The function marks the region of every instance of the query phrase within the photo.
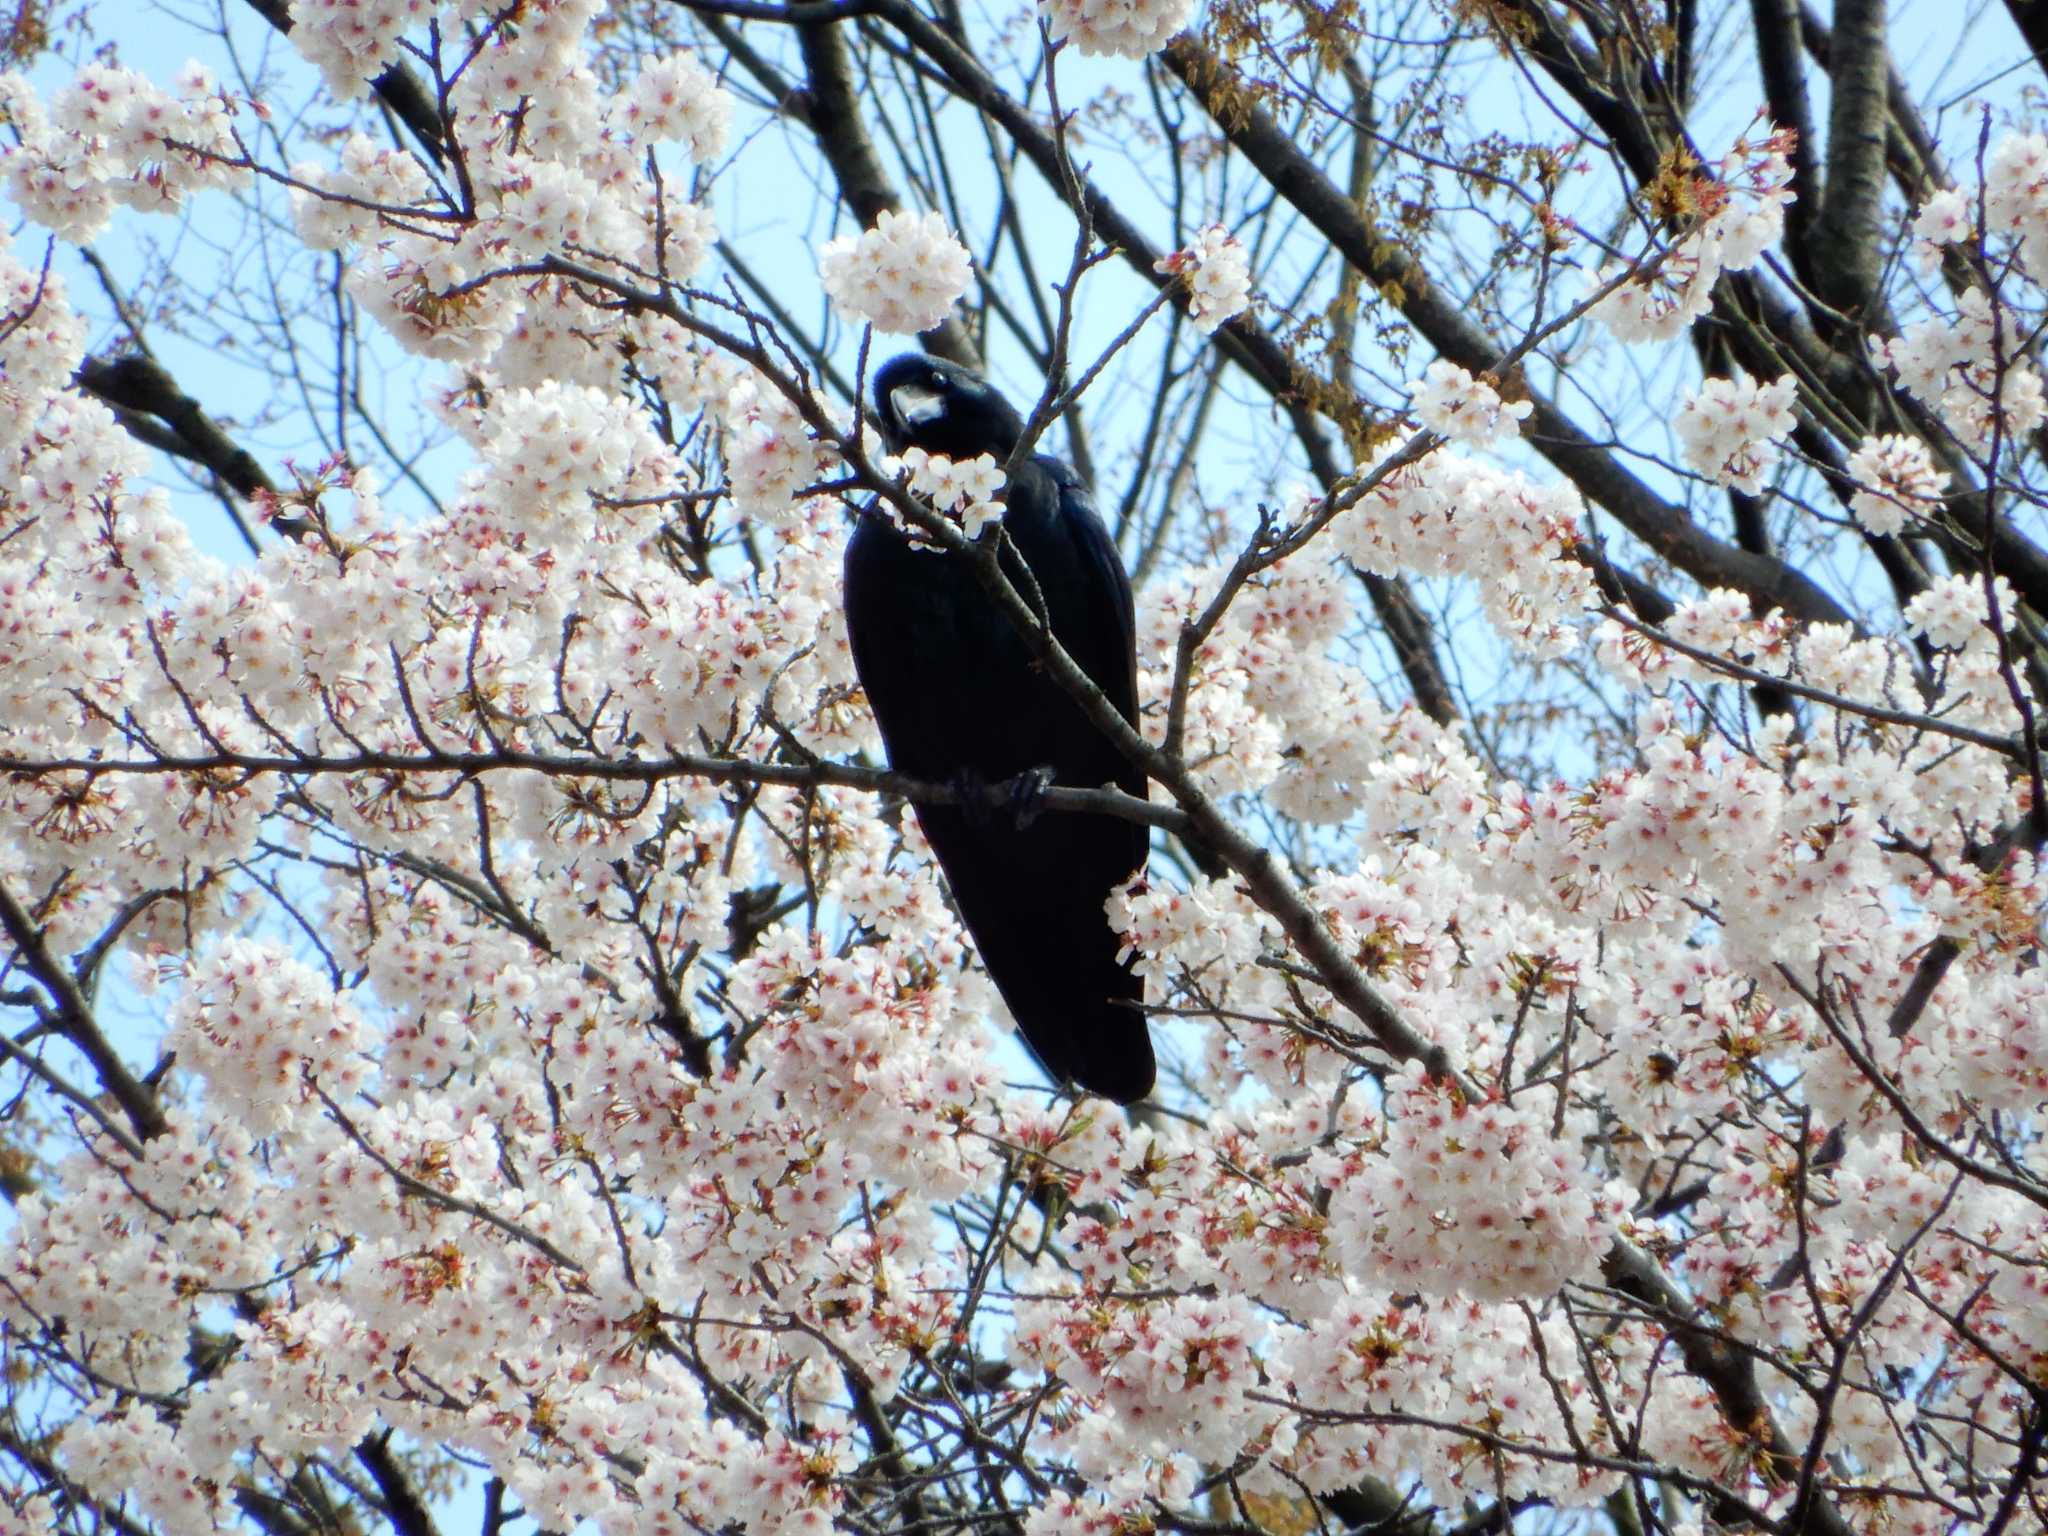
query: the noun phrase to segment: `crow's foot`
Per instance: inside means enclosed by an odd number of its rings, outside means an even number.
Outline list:
[[[1007,781],[1006,787],[1010,812],[1017,830],[1025,830],[1044,812],[1049,791],[1054,785],[1054,770],[1049,766],[1042,765],[1031,768]]]

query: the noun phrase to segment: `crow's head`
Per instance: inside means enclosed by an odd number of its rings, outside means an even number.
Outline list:
[[[986,453],[1004,461],[1021,437],[1024,423],[1018,412],[978,375],[952,362],[913,352],[894,358],[876,373],[873,386],[876,412],[886,446],[894,453],[912,445],[956,460]]]

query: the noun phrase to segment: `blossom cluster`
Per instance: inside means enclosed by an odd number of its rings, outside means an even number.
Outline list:
[[[1848,459],[1846,468],[1857,488],[1849,503],[1861,522],[1873,533],[1884,535],[1896,534],[1912,520],[1927,518],[1938,512],[1950,477],[1935,465],[1924,441],[1916,436],[1884,435],[1866,439]]]
[[[2006,308],[2001,294],[1973,282],[1956,296],[1954,312],[1913,323],[1895,337],[1871,340],[1871,354],[1880,367],[1891,371],[1910,394],[1938,409],[1945,424],[1968,446],[1981,454],[2033,432],[2048,415],[2048,399],[2040,372],[2017,339],[2033,322]],[[1981,204],[1987,235],[2010,240],[2037,283],[2048,275],[2048,136],[2016,132],[2003,135],[1984,160],[1981,187],[1937,189],[1920,207],[1911,227],[1922,255],[1930,264],[1940,249],[1981,237],[1974,224]],[[1927,496],[1927,477],[1917,475],[1906,496]],[[1890,515],[1877,511],[1881,523]]]
[[[1997,440],[2011,441],[2033,431],[2048,415],[2048,399],[2040,372],[2001,337],[2009,335],[2013,317],[1999,314],[1997,301],[1982,288],[1970,287],[1957,298],[1955,316],[1920,321],[1906,327],[1897,337],[1871,343],[1875,360],[1893,373],[1908,393],[1938,409],[1942,418],[1963,442],[1980,453],[1988,453]]]
[[[1551,1105],[1469,1102],[1448,1084],[1428,1082],[1418,1063],[1411,1063],[1387,1093],[1388,1139],[1369,1159],[1332,1159],[1323,1180],[1333,1191],[1330,1239],[1346,1272],[1377,1274],[1393,1289],[1493,1301],[1548,1294],[1570,1280],[1591,1278],[1614,1239],[1618,1221],[1632,1202],[1623,1184],[1589,1178],[1574,1148],[1549,1134]]]
[[[663,333],[657,320],[601,304],[566,280],[526,282],[499,295],[485,289],[489,273],[508,265],[608,252],[629,272],[659,271],[685,281],[701,267],[713,241],[710,218],[703,206],[656,187],[647,170],[647,154],[661,143],[680,143],[699,165],[721,154],[729,131],[731,99],[699,61],[681,52],[644,59],[624,91],[607,98],[579,55],[593,8],[582,0],[551,0],[523,9],[518,27],[491,28],[448,92],[456,132],[470,150],[467,182],[475,207],[460,221],[421,159],[352,134],[333,164],[303,161],[291,169],[294,220],[307,244],[347,254],[349,291],[403,347],[424,357],[491,372],[511,385],[551,379],[608,384],[621,346],[643,344],[636,332]],[[411,18],[404,7],[319,6],[291,36],[339,84],[378,72]]]
[[[1981,187],[1986,233],[2013,239],[2027,268],[2038,278],[2048,274],[2048,134],[2012,132],[2003,135],[1984,161]],[[1931,263],[1940,247],[1960,244],[1976,236],[1976,202],[1967,188],[1949,187],[1934,191],[1918,209],[1912,228],[1924,260]]]
[[[1138,60],[1154,52],[1189,24],[1196,0],[1042,0],[1047,32],[1055,42],[1069,39],[1082,56],[1119,56]]]
[[[1798,381],[1789,373],[1763,385],[1739,374],[1731,379],[1708,378],[1683,404],[1673,424],[1688,464],[1714,482],[1753,495],[1760,493],[1780,456],[1778,444],[1795,428]]]
[[[1530,401],[1505,402],[1491,384],[1473,377],[1467,370],[1440,359],[1432,362],[1421,379],[1411,389],[1411,407],[1424,426],[1454,441],[1482,448],[1519,434],[1520,424],[1534,410]]]
[[[1713,289],[1723,273],[1745,271],[1756,263],[1783,233],[1784,209],[1792,200],[1791,135],[1781,127],[1756,138],[1744,137],[1720,160],[1715,178],[1695,177],[1691,185],[1703,216],[1697,228],[1638,268],[1598,301],[1592,314],[1623,342],[1665,341],[1679,335],[1711,307]],[[1596,280],[1605,284],[1616,275],[1602,271]]]
[[[1489,615],[1512,645],[1532,653],[1554,652],[1568,644],[1578,616],[1597,600],[1591,576],[1573,555],[1582,533],[1582,503],[1569,481],[1540,482],[1519,472],[1501,471],[1441,450],[1388,476],[1338,519],[1332,533],[1347,556],[1364,569],[1388,575],[1405,570],[1475,576]]]
[[[366,5],[349,0],[290,0],[289,11],[295,45],[321,72],[329,89],[342,101],[364,95],[371,81],[396,61],[400,40],[408,29],[425,21],[437,8],[433,0],[380,0]]]
[[[630,1347],[650,1293],[670,1301],[716,1276],[719,1370],[776,1373],[806,1355],[765,1343],[757,1308],[795,1296],[758,1268],[768,1254],[816,1287],[804,1313],[885,1378],[948,1323],[917,1297],[943,1295],[958,1277],[897,1259],[836,1258],[842,1210],[867,1177],[956,1190],[985,1172],[984,1141],[922,1130],[989,1092],[979,1037],[948,1025],[953,990],[937,978],[961,960],[926,873],[910,883],[897,949],[836,972],[822,952],[776,940],[733,971],[734,994],[763,1020],[753,1059],[785,1058],[775,1115],[763,1117],[750,1084],[697,1079],[638,1031],[649,1005],[624,939],[644,917],[684,944],[729,944],[718,867],[693,872],[694,820],[716,804],[690,791],[649,804],[574,783],[491,784],[469,829],[436,824],[398,779],[315,782],[305,805],[364,846],[405,846],[546,916],[560,960],[485,922],[436,883],[388,868],[367,883],[340,873],[298,898],[327,923],[355,981],[234,933],[237,917],[195,889],[165,926],[137,926],[172,986],[170,1038],[185,1087],[241,1108],[230,1120],[176,1121],[136,1159],[82,1154],[63,1174],[65,1198],[28,1203],[4,1257],[19,1319],[46,1308],[123,1337],[121,1383],[155,1393],[179,1388],[199,1299],[218,1287],[259,1286],[309,1252],[335,1260],[232,1334],[232,1359],[171,1417],[135,1403],[91,1405],[62,1453],[66,1475],[111,1497],[132,1486],[168,1530],[210,1530],[239,1456],[296,1456],[356,1442],[371,1426],[361,1381],[391,1384],[386,1423],[491,1460],[528,1508],[563,1528],[641,1508],[687,1526],[815,1531],[838,1505],[846,1440],[828,1423],[795,1438],[715,1431],[696,1377]],[[184,589],[110,590],[95,603],[149,605],[185,701],[149,692],[155,668],[113,658],[146,636],[108,624],[101,675],[129,680],[128,706],[169,744],[196,709],[211,743],[408,747],[526,737],[541,710],[602,732],[608,715],[691,742],[730,725],[735,705],[787,684],[782,715],[813,730],[797,703],[844,691],[851,676],[830,618],[841,535],[835,525],[791,525],[750,611],[641,557],[650,513],[630,504],[667,459],[616,396],[556,384],[503,392],[468,425],[481,465],[446,517],[401,533],[383,524],[368,477],[354,474],[321,513],[332,547],[284,544],[251,571],[177,562]],[[75,944],[126,891],[165,885],[165,864],[245,856],[271,796],[222,782],[206,836],[134,847],[133,807],[82,795],[61,815],[20,806],[12,827],[43,826],[51,854],[93,874],[50,940]],[[57,517],[63,485],[101,501],[135,466],[116,431],[52,382],[38,409],[41,520],[8,547],[90,593],[92,536]],[[604,1205],[558,1153],[557,1133],[635,1165],[667,1204],[666,1237],[637,1236],[620,1252]],[[8,750],[76,751],[77,711],[10,720]],[[855,1327],[839,1272],[893,1267],[904,1304],[863,1307]],[[862,817],[839,842],[850,882],[891,861],[880,827]],[[618,856],[660,834],[678,839],[652,885],[630,885]],[[47,646],[31,674],[11,650],[7,686],[33,700],[63,697]],[[134,571],[148,520],[117,498],[116,548]],[[7,848],[7,880],[47,888],[34,837]],[[484,845],[551,849],[544,861],[478,865],[478,828]],[[674,658],[698,655],[701,700],[689,724]],[[132,1201],[159,1215],[115,1230],[89,1214]],[[805,814],[788,795],[757,807],[766,825]],[[757,646],[770,608],[789,629],[765,659]],[[814,738],[828,751],[851,746],[824,717]],[[647,620],[688,610],[689,623],[662,637]],[[787,1107],[824,1091],[808,1116]]]
[[[999,500],[1005,481],[1003,467],[988,453],[958,461],[911,445],[897,458],[909,490],[940,512],[957,518],[968,540],[978,540],[987,526],[1001,518],[1003,507]]]
[[[237,185],[249,175],[232,127],[235,106],[205,69],[193,62],[180,73],[174,95],[135,71],[107,64],[90,65],[45,104],[19,75],[0,74],[0,111],[19,139],[0,149],[0,185],[23,211],[64,239],[82,243],[98,237],[118,206],[145,212],[173,212],[191,193]]]
[[[1203,334],[1211,334],[1247,309],[1252,301],[1249,255],[1235,235],[1221,225],[1206,226],[1193,244],[1154,263],[1155,271],[1186,280],[1189,318]]]
[[[972,273],[969,254],[937,212],[914,214],[892,209],[881,212],[874,227],[860,235],[835,238],[820,249],[818,260],[819,277],[836,312],[855,323],[866,323],[885,333],[912,334],[939,326],[968,286]]]
[[[1448,1505],[1475,1493],[1502,1492],[1512,1498],[1547,1498],[1569,1509],[1598,1504],[1618,1483],[1618,1474],[1593,1472],[1564,1462],[1433,1454],[1431,1423],[1464,1422],[1489,1426],[1485,1433],[1528,1444],[1602,1445],[1610,1439],[1592,1390],[1567,1398],[1550,1387],[1547,1362],[1569,1358],[1575,1345],[1557,1317],[1543,1320],[1512,1306],[1462,1300],[1436,1305],[1399,1300],[1385,1290],[1354,1295],[1288,1341],[1278,1363],[1303,1409],[1303,1424],[1288,1459],[1288,1471],[1312,1492],[1334,1492],[1369,1476],[1388,1482],[1415,1477],[1433,1500]],[[1625,1331],[1608,1340],[1615,1359],[1602,1365],[1601,1377],[1624,1378],[1630,1355],[1641,1357],[1642,1341]],[[1462,1393],[1455,1383],[1473,1366],[1486,1385],[1476,1394]],[[1489,1479],[1498,1474],[1507,1482],[1489,1490]]]
[[[2038,280],[2048,273],[2048,135],[2036,132],[2012,132],[2002,137],[1985,163],[1983,181],[1986,224],[1990,232],[2016,238],[2024,261]]]
[[[730,135],[732,100],[706,68],[689,54],[677,52],[643,63],[615,120],[640,143],[681,143],[697,166],[707,165],[723,153]]]

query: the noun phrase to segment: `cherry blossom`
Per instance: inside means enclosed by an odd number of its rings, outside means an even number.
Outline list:
[[[1723,272],[1747,270],[1782,234],[1785,206],[1793,200],[1789,136],[1780,128],[1755,139],[1744,137],[1721,159],[1716,179],[1698,178],[1693,189],[1706,216],[1696,228],[1642,270],[1625,273],[1626,280],[1599,300],[1593,313],[1623,341],[1671,340],[1709,310],[1714,286]]]
[[[720,156],[730,135],[731,100],[701,63],[686,53],[676,53],[643,64],[624,107],[616,113],[622,128],[641,142],[681,141],[687,148],[692,159],[702,166]]]
[[[1421,380],[1412,388],[1412,408],[1425,426],[1453,440],[1481,447],[1519,434],[1519,423],[1533,411],[1529,402],[1504,403],[1494,387],[1471,376],[1466,370],[1440,360],[1432,363]]]
[[[1285,175],[1270,103],[1203,92],[1271,85],[1191,35],[1155,79],[1186,137],[1165,149],[1120,94],[1133,67],[1053,58],[1061,118],[1041,123],[1049,61],[990,52],[985,17],[937,30],[864,16],[858,47],[926,89],[943,137],[965,89],[1003,135],[1006,209],[933,171],[940,206],[824,245],[810,305],[753,288],[752,176],[840,173],[805,140],[817,99],[755,93],[826,40],[744,59],[684,7],[297,0],[277,82],[155,77],[138,46],[2,76],[4,188],[22,227],[0,241],[0,985],[9,1043],[0,1322],[12,1347],[0,1530],[219,1532],[315,1495],[363,1528],[477,1487],[542,1528],[602,1532],[1301,1529],[1315,1494],[1435,1533],[1503,1518],[1700,1533],[1737,1520],[1881,1535],[2025,1525],[2048,1356],[2048,984],[2042,969],[2039,330],[2048,248],[2048,141],[2023,120],[1940,141],[1925,203],[1878,213],[1879,293],[1814,320],[1787,218],[1798,147],[1764,124],[1707,167],[1674,148],[1630,207],[1545,145],[1472,150],[1432,123],[1360,193],[1294,202],[1353,123],[1306,97]],[[956,341],[1065,363],[1071,433],[1136,585],[1137,740],[1157,846],[1102,908],[1144,988],[1164,1086],[1132,1114],[1046,1084],[1017,1045],[910,807],[973,789],[887,777],[839,611],[848,530],[909,494],[977,540],[1003,515],[998,459],[877,454],[849,396],[867,334],[938,325],[974,288]],[[1143,57],[1189,23],[1187,5],[1060,3],[1045,28],[1080,54]],[[1561,256],[1624,227],[1653,233],[1590,311],[1549,303]],[[1110,147],[1178,175],[1173,219],[1096,174]],[[205,333],[274,370],[262,399],[182,363]],[[914,113],[874,163],[957,170]],[[1758,524],[1666,463],[1666,423],[1694,475],[1768,503]],[[1487,273],[1452,306],[1437,242]],[[395,67],[424,85],[424,124],[378,79]],[[1139,324],[1163,293],[1186,302],[1193,327]]]
[[[828,242],[819,252],[819,276],[836,310],[851,321],[870,323],[883,332],[911,334],[938,326],[966,289],[972,275],[967,252],[938,214],[884,210],[873,228],[857,237],[847,236]]]
[[[1950,188],[1936,192],[1922,206],[1913,223],[1913,232],[1919,244],[1916,248],[1923,266],[1932,266],[1939,258],[1938,247],[1957,244],[1968,239],[1973,231],[1969,206],[1960,190]]]
[[[134,71],[103,65],[91,65],[45,106],[16,75],[0,75],[0,99],[21,137],[0,153],[0,180],[13,200],[54,232],[81,243],[100,234],[118,204],[144,211],[173,211],[192,192],[235,185],[246,176],[231,132],[231,106],[209,73],[194,62],[181,73],[175,97]]]
[[[1852,498],[1851,506],[1866,527],[1879,534],[1896,534],[1910,518],[1930,516],[1937,510],[1949,478],[1933,464],[1925,444],[1917,437],[1885,436],[1868,439],[1848,460],[1849,473],[1861,488]]]
[[[2037,278],[2048,268],[2048,137],[2040,133],[2013,133],[2002,136],[1985,164],[1983,185],[1987,222],[1992,230],[2017,235],[2026,259]],[[1955,196],[1951,193],[1937,193],[1921,213],[1922,222],[1928,218],[1927,208],[1947,208],[1942,199]]]
[[[1893,371],[1907,391],[1938,408],[1947,424],[1975,450],[1986,451],[1997,436],[2017,436],[2033,430],[2048,413],[2040,372],[1998,342],[2011,323],[1982,288],[1970,287],[1960,295],[1953,320],[1917,322],[1889,341],[1872,341],[1872,356]]]
[[[1766,478],[1779,461],[1778,443],[1793,430],[1798,382],[1789,374],[1763,385],[1742,377],[1708,380],[1684,403],[1674,423],[1688,463],[1715,482],[1754,495],[1763,489]]]
[[[355,0],[289,0],[294,42],[307,59],[320,69],[331,91],[344,99],[362,94],[371,79],[393,60],[401,35],[433,11],[429,0],[378,0],[374,3],[359,3]]]
[[[332,173],[309,161],[293,168],[293,175],[305,190],[295,189],[291,203],[302,240],[313,249],[336,250],[374,240],[386,219],[376,211],[382,207],[396,213],[414,206],[427,195],[428,177],[415,158],[405,152],[380,146],[364,134],[351,134],[344,144],[339,165]]]
[[[1493,470],[1455,455],[1440,452],[1394,474],[1340,519],[1335,532],[1349,556],[1365,569],[1388,573],[1404,569],[1462,572],[1484,568],[1483,591],[1489,613],[1515,644],[1535,650],[1565,645],[1568,623],[1588,602],[1591,585],[1585,569],[1569,557],[1579,534],[1580,507],[1567,485],[1536,483],[1521,475]]]
[[[1154,52],[1190,23],[1195,0],[1043,0],[1047,29],[1054,41],[1069,39],[1083,56],[1112,55],[1135,59]]]
[[[1006,480],[1001,467],[991,455],[984,454],[970,460],[953,460],[913,446],[905,449],[899,458],[910,491],[930,502],[935,509],[957,517],[967,538],[977,541],[990,523],[1000,519],[1003,509],[998,500]]]
[[[1203,334],[1212,334],[1222,325],[1245,311],[1251,302],[1251,284],[1248,252],[1230,231],[1219,224],[1204,228],[1194,244],[1157,261],[1154,270],[1186,279],[1189,294],[1188,315]]]

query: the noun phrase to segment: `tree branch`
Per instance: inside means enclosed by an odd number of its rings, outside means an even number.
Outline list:
[[[421,148],[437,165],[445,163],[446,147],[444,125],[435,96],[406,63],[400,60],[379,74],[370,84],[371,89],[405,125]],[[289,35],[293,27],[288,0],[246,0],[250,6],[281,34]]]
[[[997,810],[1011,805],[1010,790],[1001,784],[975,788],[929,782],[891,770],[823,760],[783,763],[686,754],[652,758],[617,758],[534,752],[508,746],[489,751],[452,751],[426,747],[416,752],[372,751],[271,755],[230,752],[149,758],[87,758],[35,759],[0,756],[0,773],[29,776],[57,773],[148,775],[232,773],[300,778],[364,774],[452,774],[464,779],[505,772],[535,772],[546,776],[644,784],[687,778],[725,784],[765,784],[796,788],[845,787],[940,806],[978,804]],[[1046,811],[1106,815],[1178,833],[1189,829],[1189,818],[1173,806],[1146,802],[1112,788],[1052,787],[1043,792]]]
[[[391,1448],[391,1431],[387,1429],[356,1442],[353,1454],[375,1481],[383,1502],[385,1515],[397,1536],[435,1536],[436,1527],[425,1501]]]
[[[1881,325],[1878,281],[1884,246],[1879,234],[1888,121],[1888,62],[1885,0],[1836,0],[1829,64],[1832,78],[1825,190],[1809,256],[1821,296],[1859,326]]]
[[[106,1039],[75,979],[47,949],[43,933],[5,885],[0,883],[0,929],[4,929],[22,965],[51,998],[60,1031],[91,1063],[104,1087],[124,1111],[137,1137],[144,1143],[165,1131],[168,1126],[154,1092],[135,1079]]]
[[[1476,374],[1501,374],[1507,354],[1395,244],[1377,237],[1353,202],[1334,186],[1263,108],[1245,104],[1226,64],[1186,33],[1170,43],[1161,55],[1257,171],[1377,286],[1398,295],[1398,306],[1413,326],[1446,358]],[[1573,424],[1556,404],[1532,389],[1525,392],[1534,409],[1524,435],[1541,454],[1662,558],[1707,586],[1728,586],[1749,594],[1761,611],[1778,607],[1797,618],[1850,624],[1852,616],[1803,573],[1774,557],[1752,554],[1709,536],[1681,509],[1666,502]]]

